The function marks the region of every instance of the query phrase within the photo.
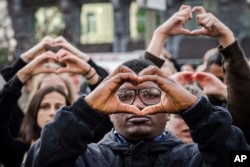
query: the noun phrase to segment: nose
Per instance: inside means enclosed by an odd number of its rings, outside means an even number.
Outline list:
[[[131,104],[134,105],[141,110],[146,107],[144,103],[143,103],[138,95],[136,95],[134,102]]]
[[[53,117],[54,117],[55,114],[57,110],[55,107],[51,107],[49,113],[50,116]]]

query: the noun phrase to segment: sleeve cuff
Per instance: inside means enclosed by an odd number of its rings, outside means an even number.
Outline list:
[[[144,57],[145,59],[149,60],[154,63],[157,67],[161,68],[165,61],[165,60],[162,59],[148,52],[145,52]]]
[[[211,106],[209,102],[204,97],[200,96],[199,97],[196,103],[190,108],[180,114],[190,128],[191,129],[195,129],[202,120],[207,119],[207,118],[211,113]]]

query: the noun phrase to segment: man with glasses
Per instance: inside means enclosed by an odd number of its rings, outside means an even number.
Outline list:
[[[136,166],[140,167],[165,166],[201,166],[205,165],[218,166],[229,166],[229,150],[250,150],[248,145],[244,142],[241,131],[231,125],[231,118],[229,113],[224,108],[212,106],[203,96],[197,97],[188,92],[184,87],[177,83],[151,62],[147,60],[139,59],[135,59],[124,63],[108,76],[95,90],[85,97],[81,97],[71,106],[61,108],[54,120],[44,128],[41,136],[41,140],[34,145],[31,149],[26,160],[25,167],[31,166],[36,167],[56,166],[65,167],[75,166],[80,167],[92,167],[100,166],[105,167]],[[189,126],[193,139],[198,144],[185,144],[175,137],[171,132],[165,131],[165,125],[169,117],[169,113],[180,114]],[[105,115],[109,115],[114,127],[111,131],[107,133],[99,143],[93,143],[89,144],[93,138],[95,133],[105,119]]]
[[[232,121],[230,114],[224,108],[213,106],[202,96],[198,97],[192,94],[157,67],[150,61],[142,59],[136,59],[125,62],[117,68],[96,87],[97,88],[85,97],[81,97],[71,106],[62,107],[57,113],[53,121],[45,126],[42,132],[40,140],[34,144],[29,152],[24,167],[46,167],[50,166],[71,167],[131,167],[174,166],[180,167],[183,166],[193,167],[200,166],[229,166],[229,151],[234,150],[250,150],[249,146],[245,142],[241,131],[237,128],[231,125]],[[171,133],[165,130],[165,126],[166,122],[169,118],[169,113],[180,114],[189,127],[193,139],[195,143],[189,144],[185,144],[178,139]],[[97,143],[91,143],[95,133],[106,119],[105,115],[108,115],[113,124],[114,128],[104,136],[102,140]],[[176,12],[165,24],[165,26],[172,22],[183,21],[183,17],[188,20],[190,16],[190,9],[186,7],[181,7],[180,11]]]

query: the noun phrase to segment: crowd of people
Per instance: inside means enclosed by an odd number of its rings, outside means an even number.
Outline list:
[[[250,124],[248,120],[250,116],[248,98],[250,94],[249,84],[250,80],[250,67],[245,54],[230,28],[214,15],[208,12],[201,6],[192,7],[187,5],[182,5],[177,11],[154,31],[152,38],[143,56],[124,62],[114,70],[109,72],[92,60],[90,56],[73,46],[62,36],[55,38],[47,36],[26,52],[20,55],[20,57],[12,66],[2,69],[0,74],[0,162],[5,167],[46,167],[57,166],[64,167],[129,166],[148,167],[157,166],[210,166],[217,167],[230,165],[230,151],[250,151]],[[176,35],[199,36],[206,36],[217,39],[220,45],[216,48],[211,48],[204,56],[204,62],[198,68],[188,65],[178,66],[177,62],[170,56],[163,56],[164,46],[168,39]],[[192,17],[195,12],[198,25],[202,28],[195,30],[187,30],[184,26]]]

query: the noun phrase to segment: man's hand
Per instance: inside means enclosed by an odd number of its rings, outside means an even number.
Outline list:
[[[172,113],[179,114],[183,111],[189,108],[195,104],[197,100],[197,97],[193,95],[189,92],[181,85],[173,80],[172,78],[167,76],[163,71],[158,68],[154,66],[152,66],[145,69],[140,73],[139,78],[139,83],[147,81],[151,81],[156,83],[161,89],[163,93],[162,94],[161,102],[155,105],[149,106],[143,109],[142,112],[144,114],[152,114],[162,112]]]
[[[124,66],[120,66],[115,70],[100,83],[90,94],[85,97],[86,102],[94,109],[104,114],[111,114],[123,112],[130,113],[137,115],[141,115],[142,114],[140,110],[135,106],[122,103],[120,101],[117,95],[116,94],[117,91],[124,82],[129,82],[136,85],[138,80],[138,76],[130,69]]]

